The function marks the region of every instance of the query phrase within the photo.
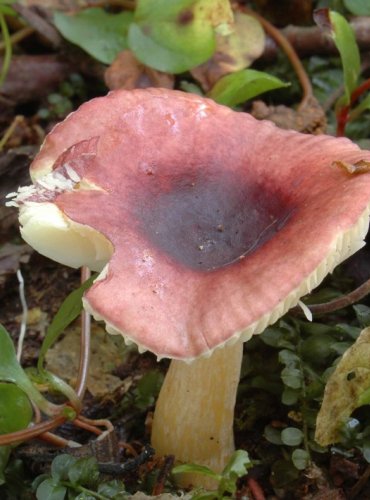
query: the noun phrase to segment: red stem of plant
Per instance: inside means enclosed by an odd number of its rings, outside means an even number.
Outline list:
[[[266,498],[262,489],[258,482],[255,479],[251,478],[247,478],[247,483],[254,500],[266,500]]]
[[[59,416],[51,420],[37,424],[30,428],[6,434],[0,436],[0,446],[12,444],[23,441],[32,439],[37,437],[41,434],[48,431],[52,430],[61,425],[68,419],[63,416]]]
[[[247,14],[257,19],[261,24],[268,35],[270,35],[285,53],[292,65],[295,71],[302,88],[303,96],[300,106],[308,104],[313,96],[313,94],[311,82],[303,65],[298,55],[293,46],[284,34],[263,17],[254,11],[245,6],[238,5],[238,8]]]
[[[346,295],[337,298],[325,303],[308,305],[310,310],[313,315],[329,313],[334,312],[357,302],[366,296],[370,293],[370,279],[364,282],[364,283],[354,290]],[[303,314],[301,308],[298,306],[296,306],[289,311],[294,314],[294,313]]]
[[[337,114],[337,129],[336,134],[339,138],[345,135],[345,130],[350,110],[353,105],[363,93],[370,89],[370,78],[360,85],[352,92],[349,104],[341,108]]]

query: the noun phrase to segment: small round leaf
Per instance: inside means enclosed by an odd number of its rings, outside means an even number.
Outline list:
[[[287,445],[288,446],[296,446],[300,445],[303,439],[303,433],[300,429],[293,427],[286,427],[281,433],[281,437],[283,444]]]

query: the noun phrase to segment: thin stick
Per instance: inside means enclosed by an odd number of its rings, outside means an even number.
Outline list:
[[[254,500],[266,500],[266,498],[262,489],[258,482],[253,478],[247,477],[247,483]]]
[[[25,38],[26,38],[35,32],[35,29],[31,27],[27,26],[17,31],[11,35],[9,37],[10,42],[13,44],[17,43],[21,41]],[[4,51],[6,49],[6,45],[5,42],[0,42],[0,51]]]
[[[96,426],[101,426],[105,427],[107,432],[111,432],[115,429],[113,425],[109,420],[105,419],[90,419],[82,415],[78,416],[79,421],[83,422],[89,425]]]
[[[370,293],[370,278],[360,286],[351,292],[346,295],[340,297],[326,303],[309,305],[308,306],[313,315],[317,315],[334,312],[348,306],[353,304],[359,301],[363,298]],[[294,314],[302,314],[301,308],[296,306],[289,311]]]
[[[24,441],[35,438],[44,433],[62,425],[67,419],[65,416],[58,416],[51,420],[37,424],[32,427],[22,430],[2,435],[0,435],[0,446],[12,444],[19,442]]]
[[[22,354],[23,346],[25,336],[27,327],[28,308],[25,296],[24,287],[24,280],[20,269],[19,268],[16,274],[19,282],[19,292],[20,300],[22,308],[22,317],[17,347],[17,359],[20,363]]]
[[[22,115],[16,115],[13,120],[9,127],[8,127],[0,141],[0,150],[1,152],[3,148],[14,132],[14,131],[18,124],[22,122],[24,118]]]
[[[300,106],[303,106],[309,103],[313,96],[313,92],[311,82],[304,67],[293,46],[284,34],[276,28],[268,21],[263,17],[254,11],[244,6],[239,6],[242,11],[255,18],[260,22],[266,33],[272,37],[285,53],[290,61],[297,75],[297,77],[301,85],[303,93],[303,97]]]

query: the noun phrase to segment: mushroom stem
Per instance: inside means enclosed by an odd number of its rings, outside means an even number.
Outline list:
[[[208,358],[200,358],[190,364],[177,360],[172,361],[160,393],[155,410],[152,431],[152,444],[158,455],[174,454],[177,461],[188,463],[195,463],[207,466],[216,472],[221,472],[234,450],[233,424],[237,387],[238,387],[243,350],[243,343],[239,340],[234,345],[218,349]],[[211,488],[215,486],[214,482],[204,475],[194,474],[185,474],[179,481],[182,486],[189,485]]]

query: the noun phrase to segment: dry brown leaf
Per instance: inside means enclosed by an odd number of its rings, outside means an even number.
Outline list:
[[[98,325],[94,324],[92,327],[91,338],[91,359],[87,384],[87,388],[92,395],[97,397],[101,397],[112,392],[116,389],[126,384],[126,391],[130,387],[132,380],[127,379],[123,381],[118,377],[112,374],[112,371],[122,363],[122,352],[118,349],[114,338]],[[73,386],[76,380],[78,369],[80,346],[80,329],[77,327],[71,327],[67,332],[65,337],[47,352],[46,359],[49,370],[65,380]]]
[[[123,89],[130,90],[136,88],[159,87],[173,89],[174,85],[174,76],[170,74],[158,71],[148,67],[138,61],[130,50],[126,50],[119,53],[117,57],[106,71],[104,76],[106,84],[110,90],[119,89]]]
[[[340,433],[342,426],[350,416],[353,411],[364,403],[361,399],[364,393],[369,391],[370,381],[370,328],[366,328],[361,333],[354,345],[345,352],[328,381],[325,389],[323,402],[317,418],[315,439],[320,445],[324,446],[340,441]]]

